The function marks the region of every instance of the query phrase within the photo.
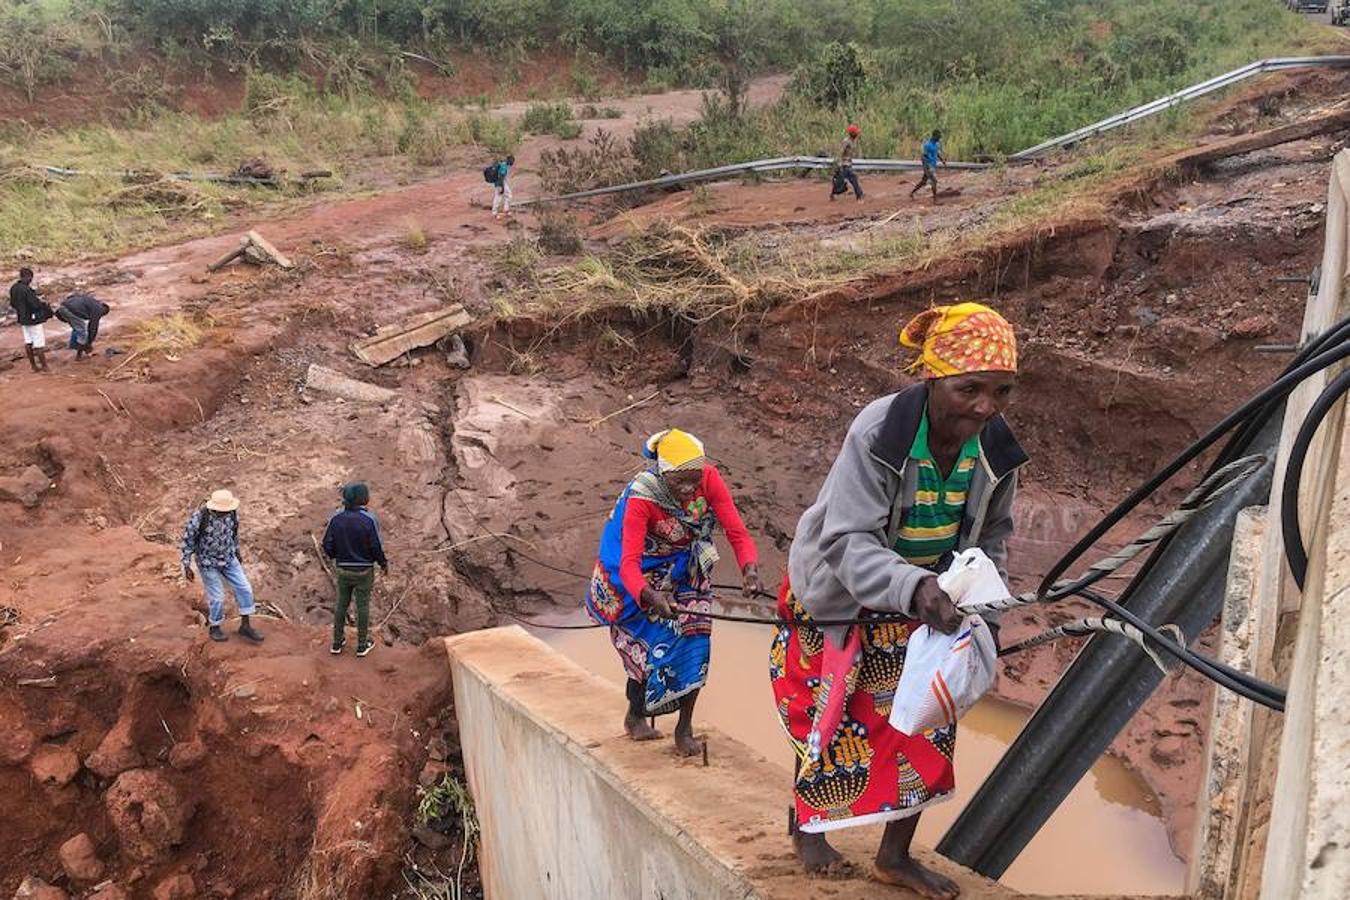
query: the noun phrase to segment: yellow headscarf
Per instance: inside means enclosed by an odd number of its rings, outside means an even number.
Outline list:
[[[900,333],[900,343],[906,347],[919,350],[921,356],[910,366],[911,371],[922,369],[927,380],[977,372],[1017,372],[1016,338],[1012,327],[999,313],[988,307],[974,302],[962,302],[957,304],[932,308],[914,317]]]
[[[645,451],[648,458],[656,461],[656,472],[661,473],[694,469],[701,469],[706,462],[703,443],[697,438],[677,428],[672,428],[652,435],[646,442]]]

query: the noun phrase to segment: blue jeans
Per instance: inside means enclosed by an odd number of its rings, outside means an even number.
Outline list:
[[[71,328],[71,332],[68,345],[70,349],[75,349],[88,343],[88,322],[71,314],[68,324]]]
[[[254,597],[252,589],[239,559],[235,556],[225,567],[203,566],[198,561],[198,567],[209,610],[208,620],[211,626],[218,626],[224,621],[224,589],[228,583],[240,615],[252,615],[254,611]]]

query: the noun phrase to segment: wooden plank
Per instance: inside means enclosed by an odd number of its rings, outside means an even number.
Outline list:
[[[1350,106],[1314,117],[1260,132],[1233,137],[1179,153],[1162,161],[1183,167],[1192,167],[1323,134],[1350,128]]]
[[[281,267],[285,269],[293,268],[293,262],[284,254],[264,238],[256,231],[250,230],[247,234],[248,241],[261,250]]]
[[[459,304],[415,315],[379,328],[374,335],[353,342],[351,348],[355,355],[370,367],[383,365],[411,350],[432,344],[444,337],[471,324],[472,318]]]

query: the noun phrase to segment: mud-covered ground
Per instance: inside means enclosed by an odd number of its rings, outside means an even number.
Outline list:
[[[798,515],[817,490],[850,418],[864,402],[904,384],[895,330],[932,301],[987,297],[1018,325],[1024,367],[1010,419],[1030,452],[1012,557],[1016,588],[1029,587],[1105,508],[1277,371],[1282,358],[1253,352],[1254,344],[1295,339],[1304,290],[1274,278],[1307,273],[1318,258],[1327,161],[1339,144],[1333,135],[1260,152],[1176,179],[1139,182],[1100,219],[1048,222],[995,246],[780,307],[737,332],[618,309],[582,320],[493,322],[486,314],[493,248],[536,227],[528,216],[503,226],[464,202],[482,187],[477,172],[325,207],[259,227],[299,263],[294,273],[244,269],[201,274],[235,237],[205,239],[38,273],[85,283],[117,304],[99,342],[125,352],[76,364],[69,352],[52,352],[53,375],[36,376],[9,350],[0,364],[8,395],[0,437],[0,634],[0,833],[0,894],[32,875],[79,897],[106,880],[130,896],[214,896],[257,897],[378,896],[393,893],[415,867],[453,872],[462,850],[454,827],[412,839],[418,790],[457,766],[448,674],[434,636],[577,608],[603,517],[638,462],[641,438],[673,423],[700,435],[725,473],[775,580]],[[715,211],[681,209],[687,198],[665,198],[638,212],[695,223],[767,226],[813,240],[844,240],[864,229],[926,229],[987,215],[1053,166],[995,184],[961,175],[961,195],[937,209],[920,204],[889,220],[905,185],[877,178],[870,203],[831,207],[811,181],[717,188]],[[199,588],[179,580],[176,542],[187,514],[218,486],[242,496],[243,557],[266,613],[263,646],[206,641]],[[368,480],[392,564],[373,601],[380,646],[368,659],[326,655],[333,587],[314,546],[344,480]],[[1140,771],[1163,799],[1178,852],[1186,853],[1208,715],[1205,685],[1186,675],[1169,680],[1112,748]],[[455,370],[436,347],[413,353],[404,365],[367,369],[347,349],[373,327],[453,299],[478,312],[470,371]],[[1008,661],[998,691],[1023,704],[1037,702],[1076,649],[1063,642]],[[206,330],[196,349],[135,354],[134,323],[173,311],[188,314]],[[348,403],[303,388],[311,362],[396,390],[389,404]],[[1014,616],[1005,636],[1024,637],[1084,609],[1070,604]],[[1181,496],[1194,471],[1111,536],[1120,543]],[[425,250],[407,244],[409,214],[428,232]],[[616,226],[597,223],[586,237],[599,250]]]

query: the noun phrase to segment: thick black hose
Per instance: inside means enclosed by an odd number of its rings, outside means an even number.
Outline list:
[[[1315,400],[1302,424],[1291,448],[1284,477],[1281,510],[1281,528],[1286,559],[1299,590],[1304,590],[1308,564],[1306,546],[1302,537],[1299,509],[1299,497],[1303,470],[1311,443],[1325,417],[1350,387],[1350,368],[1336,376]]]

